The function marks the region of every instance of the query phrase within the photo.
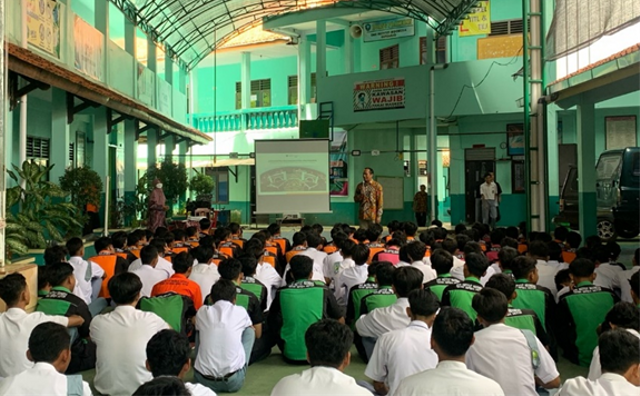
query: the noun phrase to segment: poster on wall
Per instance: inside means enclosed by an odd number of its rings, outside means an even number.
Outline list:
[[[391,19],[364,23],[363,28],[363,38],[364,42],[370,42],[414,36],[415,32],[414,25],[414,20],[411,18],[404,18],[400,19]]]
[[[62,14],[62,4],[52,0],[27,0],[27,18],[28,44],[47,52],[57,58],[60,58],[60,18]]]
[[[154,73],[149,69],[142,64],[137,62],[137,98],[142,102],[150,106],[154,106],[155,82]]]
[[[478,35],[486,35],[491,33],[490,1],[483,1],[485,0],[477,2],[476,6],[472,8],[466,18],[461,23],[459,27],[459,36],[462,37]]]
[[[103,65],[104,56],[103,39],[103,34],[92,26],[79,17],[75,15],[74,24],[74,49],[75,53],[74,60],[74,64],[76,69],[86,75],[102,82],[104,70]]]
[[[348,176],[347,133],[346,131],[334,131],[331,143],[330,160],[330,196],[348,196]]]
[[[158,86],[157,93],[158,96],[157,100],[158,106],[158,110],[162,113],[170,117],[172,113],[172,92],[171,85],[163,79],[158,78],[157,82]]]
[[[524,124],[507,124],[507,155],[512,156],[524,155],[525,149]]]
[[[354,84],[353,97],[353,106],[354,112],[362,111],[405,108],[405,82],[404,78],[394,78],[382,80],[357,82]]]

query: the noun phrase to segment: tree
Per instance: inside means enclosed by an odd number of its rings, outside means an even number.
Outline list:
[[[147,170],[147,187],[149,192],[156,188],[153,184],[154,179],[159,179],[162,183],[165,196],[167,200],[167,204],[170,208],[177,203],[178,199],[188,188],[188,179],[186,169],[183,164],[176,164],[169,158],[165,158],[165,160],[161,163],[159,168],[156,166]]]
[[[189,187],[191,191],[196,193],[196,196],[207,195],[211,195],[213,190],[215,186],[213,179],[209,176],[203,173],[198,173],[191,179]]]

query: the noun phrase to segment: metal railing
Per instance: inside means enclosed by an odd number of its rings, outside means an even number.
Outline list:
[[[212,113],[198,113],[188,116],[188,123],[192,118],[192,123],[193,127],[205,133],[216,132],[223,132],[245,130],[258,130],[273,129],[294,128],[298,126],[298,106],[294,105],[288,106],[248,109],[224,112]]]

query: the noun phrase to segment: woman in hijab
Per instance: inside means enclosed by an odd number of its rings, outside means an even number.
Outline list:
[[[150,231],[154,232],[159,227],[165,227],[166,211],[168,210],[168,206],[166,206],[166,198],[162,189],[162,182],[158,179],[154,179],[154,185],[155,187],[149,198],[149,220],[148,227]]]

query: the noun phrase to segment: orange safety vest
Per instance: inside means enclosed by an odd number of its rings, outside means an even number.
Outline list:
[[[176,247],[171,249],[173,253],[177,255],[178,254],[185,252],[187,252],[190,250],[186,247]]]
[[[576,253],[574,252],[567,251],[563,251],[562,254],[563,261],[568,264],[570,264],[576,257]]]
[[[263,261],[270,264],[271,266],[275,268],[275,257],[273,256],[265,256],[267,255],[263,256]]]
[[[108,289],[108,284],[110,279],[114,276],[117,259],[119,255],[101,255],[95,256],[88,260],[97,264],[103,269],[105,273],[105,277],[102,282],[101,289],[99,295],[100,297],[109,298],[110,296]]]
[[[284,254],[286,251],[286,240],[282,238],[279,238],[272,240],[279,245],[282,253]]]
[[[277,256],[278,251],[276,246],[265,246],[265,250],[270,253],[274,255],[272,256]]]
[[[378,253],[383,251],[386,249],[383,247],[370,247],[369,250],[370,251],[368,261],[367,259],[367,264],[371,264],[374,256]]]
[[[241,248],[243,248],[244,241],[240,239],[232,239],[232,242],[237,245]]]
[[[294,256],[306,250],[304,248],[300,250],[292,249],[291,251],[287,252],[285,256],[286,258],[287,263],[289,263]]]

